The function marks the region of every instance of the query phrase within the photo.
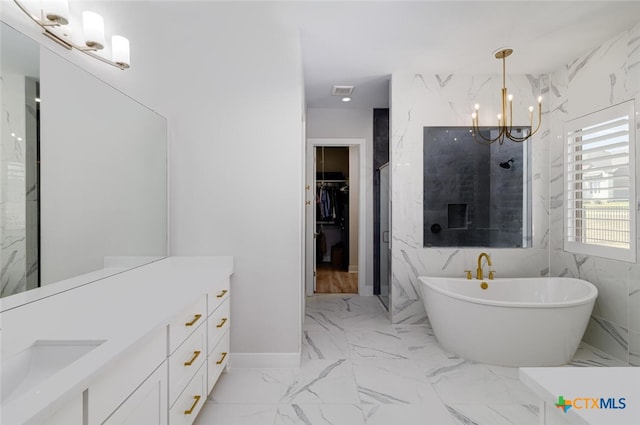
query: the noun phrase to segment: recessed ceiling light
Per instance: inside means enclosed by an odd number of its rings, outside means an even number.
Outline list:
[[[343,102],[347,102],[351,101],[351,98],[349,97],[343,97],[342,100]]]

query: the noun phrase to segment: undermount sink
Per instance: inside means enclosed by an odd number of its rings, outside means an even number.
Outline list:
[[[1,398],[2,404],[23,394],[45,381],[56,373],[62,370],[106,341],[102,340],[37,340],[30,347],[8,359],[2,361],[0,381],[2,385]]]

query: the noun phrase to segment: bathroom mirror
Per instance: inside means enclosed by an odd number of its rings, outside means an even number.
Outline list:
[[[36,292],[48,296],[165,257],[167,253],[167,132],[164,118],[2,22],[0,45],[2,72],[2,168],[0,172],[2,235],[2,281],[3,310],[38,298],[24,296],[27,290],[41,286]],[[24,64],[28,56],[33,59]]]
[[[489,145],[476,142],[469,127],[424,127],[423,140],[423,247],[469,247],[524,248],[531,246],[531,190],[529,142],[517,143],[508,140],[501,144],[497,142]],[[487,137],[495,137],[498,129],[484,126],[480,131]],[[531,128],[523,127],[517,130],[526,135]]]

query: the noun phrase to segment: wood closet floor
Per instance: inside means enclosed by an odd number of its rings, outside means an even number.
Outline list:
[[[316,293],[347,293],[358,294],[358,272],[350,273],[345,271],[337,270],[330,264],[318,264],[316,268]]]

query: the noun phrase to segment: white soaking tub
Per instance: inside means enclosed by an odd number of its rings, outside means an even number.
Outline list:
[[[465,359],[488,364],[517,367],[532,366],[556,366],[568,363],[575,353],[586,329],[598,292],[596,287],[587,281],[571,278],[501,278],[492,280],[434,277],[420,277],[423,302],[436,337],[445,349]]]

